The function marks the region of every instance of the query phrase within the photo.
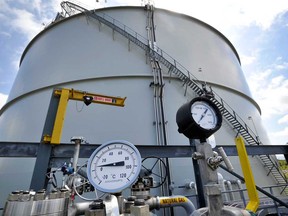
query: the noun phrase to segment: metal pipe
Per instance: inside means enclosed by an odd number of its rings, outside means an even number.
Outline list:
[[[157,145],[162,145],[167,146],[167,139],[166,124],[164,111],[163,96],[163,90],[164,84],[161,66],[153,54],[150,59],[150,61],[152,68],[154,83],[153,82],[154,94],[154,109],[155,121],[156,131]],[[146,25],[147,31],[149,45],[149,48],[156,52],[157,52],[156,39],[154,20],[154,9],[153,5],[148,4],[146,5],[147,9],[147,27]],[[171,185],[170,169],[169,164],[169,160],[170,159],[166,158],[166,172],[167,176],[168,184],[161,185],[161,191],[162,195],[172,195],[172,192],[168,186]],[[160,171],[161,169],[160,176],[162,177],[163,168],[160,165]],[[174,215],[173,211],[171,211],[170,215]],[[163,215],[166,215],[165,211]]]
[[[229,170],[232,171],[234,170],[232,169],[234,169],[232,164],[227,156],[225,151],[224,151],[223,147],[219,147],[218,149],[219,153],[222,157],[224,162]]]
[[[192,213],[196,210],[196,209],[194,205],[188,198],[184,196],[176,195],[177,196],[159,197],[153,197],[146,201],[145,203],[148,205],[149,205],[150,210],[156,209],[159,210],[160,208],[175,207],[183,207],[185,210],[188,216],[197,216],[197,213],[196,215]]]
[[[279,199],[268,192],[266,191],[262,188],[256,185],[256,189],[268,197],[279,203],[281,205],[286,207],[287,208],[288,208],[288,204],[287,204],[280,199]],[[219,167],[220,167],[224,170],[233,175],[242,181],[245,182],[245,179],[240,175],[232,171],[230,171],[224,166],[220,164]]]
[[[105,198],[104,202],[106,210],[106,215],[119,215],[119,207],[117,197],[113,195],[109,195]],[[89,210],[91,204],[95,203],[95,201],[88,201],[90,202],[86,202],[76,203],[68,208],[68,216],[71,216],[84,215],[86,210]]]
[[[76,203],[72,206],[69,206],[68,211],[68,216],[72,216],[81,215],[85,214],[85,210],[89,209],[89,205],[93,202],[82,202],[80,203]]]
[[[232,187],[231,181],[227,180],[225,182],[227,186],[229,193],[230,201],[234,201],[235,200],[233,192],[230,192],[233,190]]]
[[[252,116],[248,116],[248,120],[251,120],[255,131],[256,137],[257,143],[258,141],[259,142],[259,138],[257,130],[253,119]],[[258,143],[258,144],[259,144],[259,143]]]
[[[238,184],[238,189],[242,190],[240,189],[242,189],[242,185],[240,180],[238,178],[236,181],[237,186]]]
[[[241,198],[243,201],[244,206],[246,206],[246,202],[244,194],[242,190],[242,184],[240,180],[238,179],[237,178],[236,183],[237,185],[239,190],[239,194]]]
[[[246,187],[247,188],[248,196],[250,200],[245,208],[255,213],[257,210],[260,203],[259,197],[257,192],[254,178],[247,153],[245,146],[244,139],[240,136],[239,136],[235,138],[235,140],[236,146],[239,157],[241,167],[244,175]]]
[[[225,192],[226,190],[224,182],[225,181],[222,174],[218,172],[217,174],[218,176],[218,184],[220,185],[221,189],[222,192]],[[228,197],[226,193],[221,193],[223,194],[225,202],[226,201],[228,201]]]
[[[83,137],[72,137],[71,140],[71,142],[75,142],[74,154],[73,159],[73,164],[74,172],[78,171],[77,170],[77,166],[79,157],[80,149],[80,145],[83,139]]]

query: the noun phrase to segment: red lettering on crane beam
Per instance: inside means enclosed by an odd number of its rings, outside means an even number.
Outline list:
[[[116,103],[115,102],[113,99],[104,97],[96,96],[94,96],[93,99],[95,101],[103,102],[108,103],[114,103],[112,102]]]

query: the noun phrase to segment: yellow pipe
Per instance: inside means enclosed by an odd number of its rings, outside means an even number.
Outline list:
[[[248,194],[248,196],[250,200],[245,209],[253,212],[256,213],[257,210],[260,202],[255,183],[252,171],[247,153],[245,146],[244,139],[240,136],[238,136],[235,140],[236,145],[240,162],[242,169]]]

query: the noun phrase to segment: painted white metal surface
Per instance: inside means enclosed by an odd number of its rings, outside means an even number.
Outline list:
[[[127,97],[125,108],[96,105],[84,106],[79,102],[69,102],[65,123],[63,130],[62,142],[69,142],[72,136],[83,136],[91,143],[102,143],[116,139],[123,139],[135,144],[142,144],[152,145],[156,143],[155,136],[153,102],[153,90],[149,85],[153,81],[151,65],[144,52],[134,44],[129,44],[127,39],[96,21],[83,15],[79,15],[60,22],[48,28],[41,33],[29,44],[23,57],[18,74],[8,99],[8,103],[5,107],[0,117],[0,133],[1,141],[13,141],[36,142],[40,140],[53,87],[63,87],[116,96]],[[266,133],[261,123],[261,119],[257,103],[252,99],[239,62],[235,49],[223,35],[211,27],[191,17],[163,10],[157,9],[155,15],[157,45],[163,49],[195,75],[198,79],[209,83],[247,123],[253,130],[255,129],[248,117],[252,116],[259,135],[265,144],[270,144]],[[189,89],[185,94],[185,89],[180,81],[165,74],[164,99],[168,144],[174,145],[181,144],[189,144],[188,139],[178,132],[175,118],[178,108],[196,95]],[[128,7],[108,8],[102,11],[115,18],[144,36],[146,35],[146,16],[144,8]],[[172,159],[171,164],[171,177],[176,185],[182,185],[189,181],[194,181],[191,159]],[[215,135],[217,144],[233,144],[235,135],[228,123],[224,122],[223,126]],[[253,170],[258,177],[256,181],[269,185],[274,184],[273,180],[267,176],[257,160],[252,158]],[[188,190],[178,189],[173,192],[188,195],[195,192]],[[241,172],[236,157],[233,161],[236,171]],[[1,159],[1,175],[6,172],[2,165],[6,162]],[[0,178],[0,185],[8,179]],[[225,173],[226,178],[233,178]],[[164,66],[163,71],[168,71]]]

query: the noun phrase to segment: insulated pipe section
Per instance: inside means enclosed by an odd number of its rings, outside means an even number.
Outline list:
[[[170,196],[168,197],[153,197],[146,201],[146,204],[148,204],[151,210],[155,209],[160,210],[158,209],[163,208],[179,206],[184,208],[188,216],[197,216],[201,214],[194,214],[192,213],[196,210],[194,205],[189,199],[184,196]]]
[[[219,153],[222,157],[223,160],[226,165],[226,167],[227,167],[229,171],[233,171],[234,169],[232,164],[228,158],[228,156],[227,156],[225,151],[224,151],[223,147],[219,147],[218,149]]]
[[[80,146],[83,140],[83,137],[73,137],[70,139],[72,140],[70,141],[75,143],[74,155],[73,160],[73,164],[74,172],[78,171],[77,170],[77,166],[79,157],[80,150]]]

